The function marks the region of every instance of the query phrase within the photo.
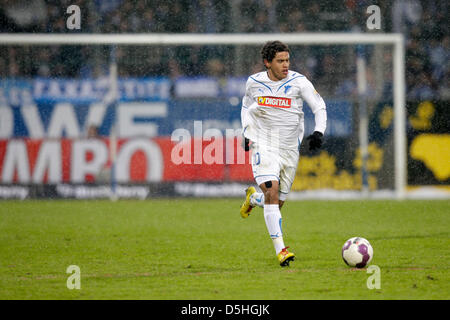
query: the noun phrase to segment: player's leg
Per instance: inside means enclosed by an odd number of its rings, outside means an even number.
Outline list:
[[[279,150],[253,144],[252,165],[253,174],[256,182],[261,189],[264,196],[264,216],[268,232],[272,239],[275,250],[281,266],[288,265],[291,260],[293,260],[293,254],[287,252],[283,239],[281,225],[281,215],[279,207],[279,184],[280,162],[280,157]],[[246,197],[250,199],[251,195]],[[254,193],[252,189],[252,195]]]
[[[246,193],[246,197],[249,196],[248,201],[246,200],[240,208],[244,208],[244,213],[249,213],[253,208],[258,206],[259,207],[264,208],[265,198],[264,193],[262,192],[257,192],[256,189],[253,190],[254,187],[250,187],[245,190]],[[281,209],[285,201],[279,200],[279,208]]]
[[[245,190],[246,194],[246,198],[248,194],[249,195],[249,199],[245,201],[241,207],[242,208],[244,209],[244,213],[248,213],[255,207],[257,207],[264,208],[265,198],[264,193],[262,192],[257,192],[256,189],[253,190],[254,187],[249,187],[249,188]],[[285,201],[279,200],[279,205],[280,211],[283,206]]]
[[[280,209],[279,211],[278,197],[278,193],[279,185],[278,181],[272,180],[271,182],[270,180],[264,182],[259,185],[263,193],[265,198],[264,211],[264,217],[269,234],[273,242],[274,247],[277,255],[279,254],[284,247],[281,224],[282,219]]]
[[[288,194],[290,190],[295,177],[298,161],[298,152],[294,151],[283,151],[281,154],[281,168],[280,172],[278,204],[280,210],[287,198]],[[277,255],[281,265],[289,265],[290,261],[294,260],[295,256],[293,252],[288,252],[287,247],[283,243],[283,248]],[[280,221],[280,229],[281,227],[281,219]]]
[[[282,161],[287,162],[287,166],[281,170],[280,169],[279,175],[281,180],[279,187],[279,200],[278,202],[280,210],[282,208],[293,183],[296,173],[299,156],[298,151],[284,151]],[[249,208],[248,213],[253,208],[257,206],[264,208],[265,200],[265,192],[257,192],[254,187],[250,187],[245,190],[246,192],[246,201],[241,207]],[[255,176],[255,180],[257,180],[256,177],[264,177],[265,175],[260,174],[261,170],[259,166],[257,166],[252,163],[253,168],[254,168],[253,172]],[[277,174],[273,174],[273,178],[277,178]]]
[[[265,198],[264,193],[262,192],[256,192],[252,194],[250,198],[250,204],[252,207],[256,207],[257,206],[263,208],[264,208]]]
[[[267,229],[272,240],[276,254],[281,266],[288,266],[290,262],[294,260],[295,255],[287,251],[287,248],[284,243],[282,229],[282,218],[280,210],[279,189],[279,181],[267,181],[259,185],[265,197],[264,214]]]
[[[290,191],[295,178],[298,164],[299,156],[299,152],[295,150],[285,150],[282,154],[281,160],[282,166],[280,172],[279,200],[280,208],[282,207],[287,198]]]
[[[269,179],[278,180],[279,166],[278,161],[274,161],[278,156],[277,154],[273,154],[267,147],[260,146],[256,143],[253,143],[251,147],[252,151],[252,156],[251,161],[253,174],[258,185],[258,179]],[[246,194],[245,200],[240,208],[240,214],[242,218],[247,218],[250,214],[251,210],[256,206],[264,208],[265,200],[264,192],[257,192],[255,187],[251,186],[245,190]]]
[[[278,205],[279,203],[279,185],[278,178],[277,180],[273,180],[265,181],[259,185],[260,189],[261,189],[264,196],[264,205],[269,205],[267,204],[274,205]]]
[[[264,207],[265,201],[265,197],[264,192],[257,192],[255,188],[252,186],[245,190],[246,196],[246,198],[244,202],[241,206],[241,210],[240,211],[241,215],[243,218],[247,218],[250,214],[251,210],[255,207],[265,208]],[[279,201],[279,208],[281,209],[284,203],[284,201],[280,200]]]

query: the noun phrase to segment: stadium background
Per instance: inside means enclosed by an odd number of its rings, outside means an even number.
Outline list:
[[[89,198],[107,197],[111,162],[108,158],[108,144],[112,126],[118,118],[119,152],[124,145],[128,147],[117,177],[122,197],[185,196],[239,196],[252,180],[250,165],[223,163],[186,165],[175,165],[169,160],[174,142],[169,138],[176,128],[187,128],[194,135],[194,121],[201,121],[203,131],[217,127],[227,140],[225,129],[240,129],[240,103],[247,76],[263,69],[257,49],[226,46],[117,47],[117,57],[120,95],[117,106],[112,107],[99,104],[108,88],[109,47],[104,46],[1,46],[0,55],[0,198],[48,197]],[[307,1],[225,1],[203,0],[198,2],[180,1],[3,1],[0,10],[0,32],[7,33],[185,33],[365,32],[369,1],[324,1],[312,4]],[[449,67],[448,6],[447,1],[377,1],[381,9],[382,29],[378,32],[399,32],[405,34],[406,56],[408,163],[408,184],[413,187],[438,186],[449,189],[449,119],[447,111],[450,94],[448,83]],[[337,157],[337,150],[354,149],[357,142],[357,101],[354,48],[306,46],[295,48],[292,69],[302,72],[311,79],[329,107],[329,123],[324,153],[312,154],[304,149],[293,191],[322,189],[357,190],[361,188],[360,160],[356,152]],[[390,74],[384,75],[381,80],[369,72],[369,98],[371,102],[369,178],[370,189],[377,190],[392,186],[392,141],[392,86]],[[65,9],[73,3],[81,8],[81,30],[67,30]],[[368,53],[370,70],[377,70],[377,65],[391,63],[392,55],[384,52],[381,59],[373,49]],[[306,107],[307,132],[311,131],[313,118]],[[230,137],[236,148],[240,145],[237,137]]]

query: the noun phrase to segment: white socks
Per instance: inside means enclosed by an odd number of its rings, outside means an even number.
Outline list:
[[[264,208],[264,202],[265,200],[264,193],[259,193],[255,192],[255,193],[251,195],[250,200],[251,207],[252,206],[258,206],[262,208]]]
[[[282,235],[281,221],[282,219],[278,204],[264,204],[265,200],[264,193],[260,193],[256,192],[250,198],[250,204],[253,206],[258,206],[264,209],[264,216],[266,224],[270,237],[272,238],[274,247],[277,255],[285,247]]]
[[[278,204],[264,204],[264,216],[266,224],[270,237],[272,238],[274,247],[277,255],[285,246],[282,235],[281,223],[282,221],[281,215]]]

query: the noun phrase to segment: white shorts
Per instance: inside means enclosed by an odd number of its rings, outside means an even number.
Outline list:
[[[279,181],[279,200],[285,201],[290,190],[295,177],[299,158],[299,150],[276,149],[260,145],[254,143],[252,146],[252,167],[253,175],[258,186],[267,181]]]

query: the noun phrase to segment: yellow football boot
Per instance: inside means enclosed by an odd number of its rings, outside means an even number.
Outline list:
[[[294,253],[290,253],[287,249],[290,247],[286,247],[282,249],[282,250],[277,256],[280,263],[280,266],[284,267],[285,266],[289,266],[290,261],[292,261],[296,258],[295,257]]]
[[[256,192],[256,190],[253,186],[246,189],[246,197],[245,202],[241,205],[240,212],[242,218],[246,218],[249,216],[250,212],[253,208],[253,207],[250,202],[250,196]]]

